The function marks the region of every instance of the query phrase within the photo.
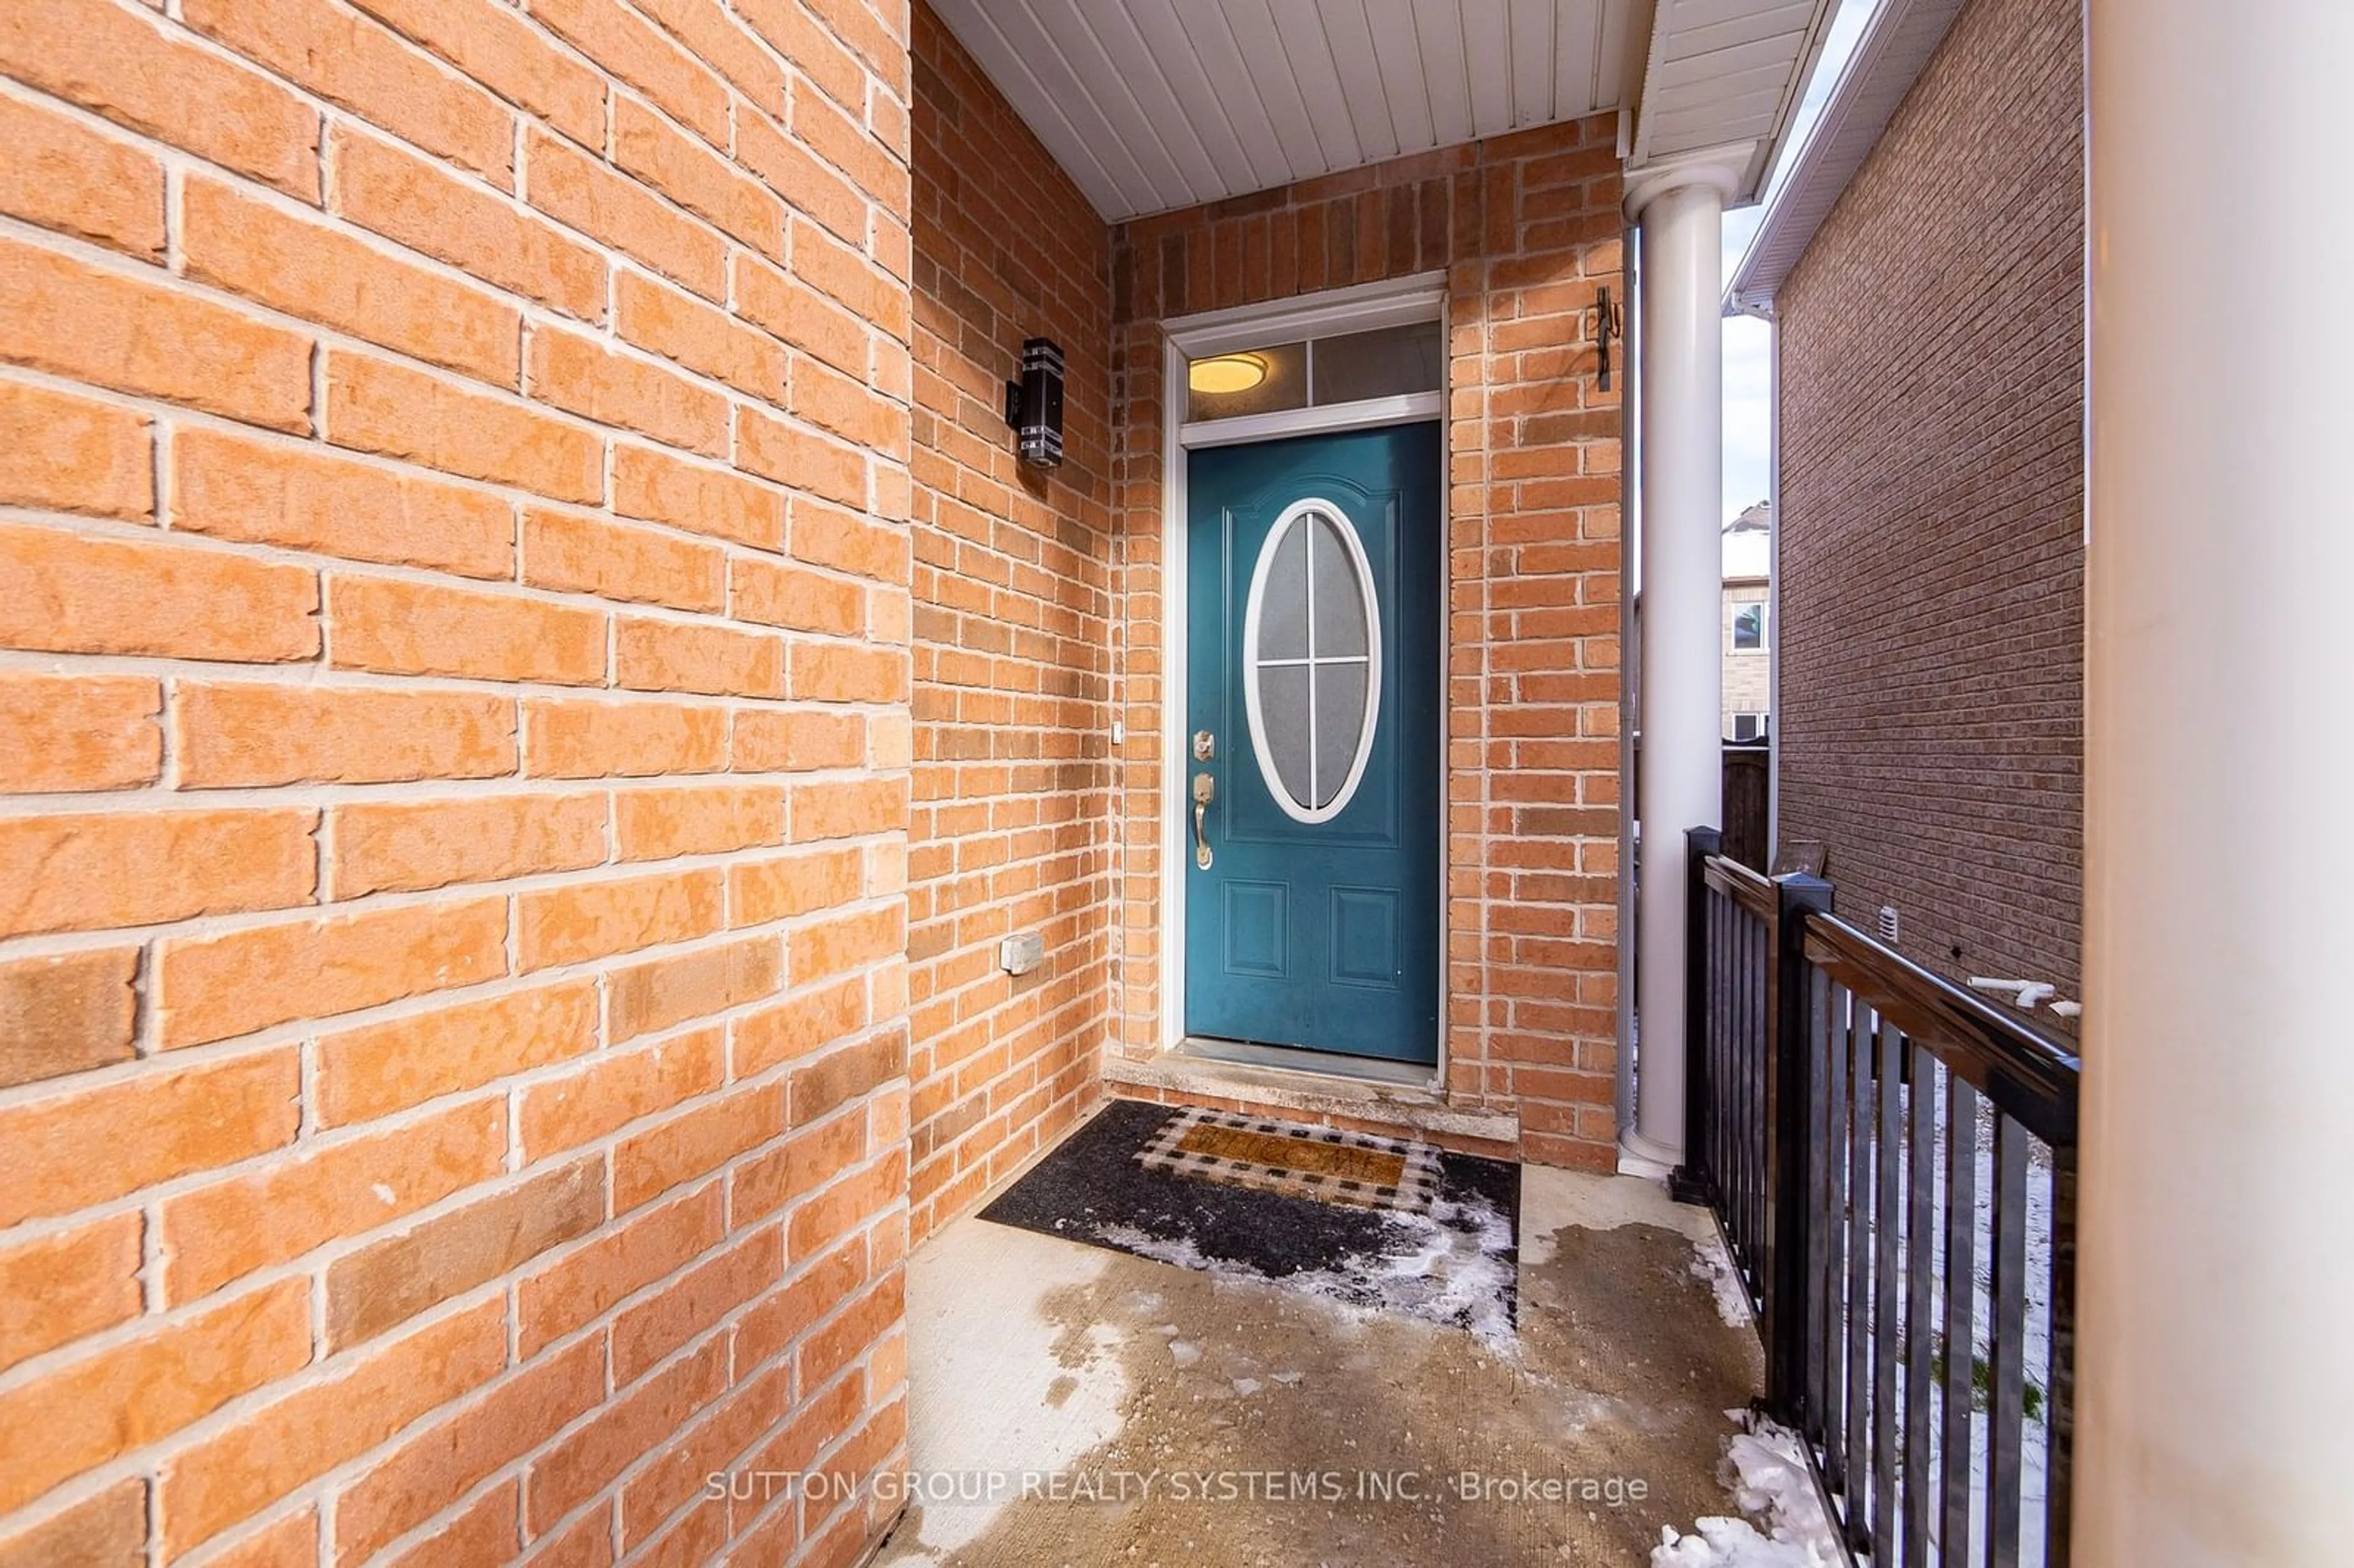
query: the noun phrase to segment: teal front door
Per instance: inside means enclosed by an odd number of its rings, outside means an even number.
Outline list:
[[[1439,1026],[1440,617],[1439,429],[1423,424],[1209,450],[1190,456],[1185,760],[1185,1026],[1190,1035],[1434,1064]]]

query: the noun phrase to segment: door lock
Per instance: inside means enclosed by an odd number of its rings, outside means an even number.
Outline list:
[[[1194,775],[1192,787],[1193,801],[1193,816],[1195,842],[1195,863],[1198,868],[1207,870],[1213,864],[1213,853],[1206,837],[1205,825],[1206,812],[1215,794],[1214,778],[1206,771]],[[1197,748],[1202,738],[1197,736]]]
[[[1213,733],[1204,729],[1194,732],[1192,740],[1192,754],[1194,760],[1204,762],[1214,760],[1215,754],[1215,740]]]

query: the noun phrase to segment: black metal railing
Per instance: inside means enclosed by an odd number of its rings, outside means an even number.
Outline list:
[[[1688,1150],[1679,1192],[1712,1206],[1755,1310],[1767,1358],[1766,1413],[1801,1434],[1854,1556],[1878,1568],[2067,1563],[2073,1398],[2077,1060],[2062,1047],[1829,915],[1831,887],[1816,877],[1766,878],[1718,855],[1712,830],[1689,834]]]
[[[1679,1173],[1680,1195],[1717,1211],[1731,1256],[1754,1305],[1762,1304],[1768,1193],[1766,1133],[1771,1124],[1766,1060],[1766,1017],[1771,977],[1767,951],[1775,912],[1774,884],[1747,866],[1718,857],[1719,833],[1706,829],[1692,833],[1691,895],[1687,906],[1687,1017],[1691,1023],[1687,1061],[1686,1148],[1692,1152]]]

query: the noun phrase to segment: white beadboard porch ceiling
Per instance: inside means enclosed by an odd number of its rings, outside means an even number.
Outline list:
[[[1501,132],[1616,109],[1632,101],[1642,67],[1653,0],[932,0],[935,9],[1104,216],[1111,221],[1209,201]]]
[[[936,10],[1097,207],[1113,221],[1211,201],[1501,132],[1620,109],[1637,109],[1632,166],[1729,143],[1758,142],[1743,196],[1755,195],[1838,0],[930,0]]]

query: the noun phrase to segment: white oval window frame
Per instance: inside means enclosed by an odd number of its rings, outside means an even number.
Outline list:
[[[1344,509],[1325,498],[1310,496],[1289,505],[1278,516],[1261,546],[1249,582],[1243,630],[1243,680],[1247,721],[1254,754],[1264,782],[1278,807],[1293,820],[1310,826],[1331,821],[1351,804],[1363,779],[1378,729],[1384,660],[1380,600],[1371,564],[1356,527]],[[1261,705],[1259,637],[1264,597],[1275,552],[1294,526],[1313,526],[1312,516],[1320,514],[1331,517],[1344,545],[1363,603],[1367,633],[1366,696],[1356,751],[1341,787],[1328,804],[1320,808],[1301,805],[1291,794],[1276,766],[1267,736]],[[1313,536],[1307,574],[1310,583],[1310,648],[1313,650]],[[1316,715],[1311,703],[1309,717],[1312,739]]]

